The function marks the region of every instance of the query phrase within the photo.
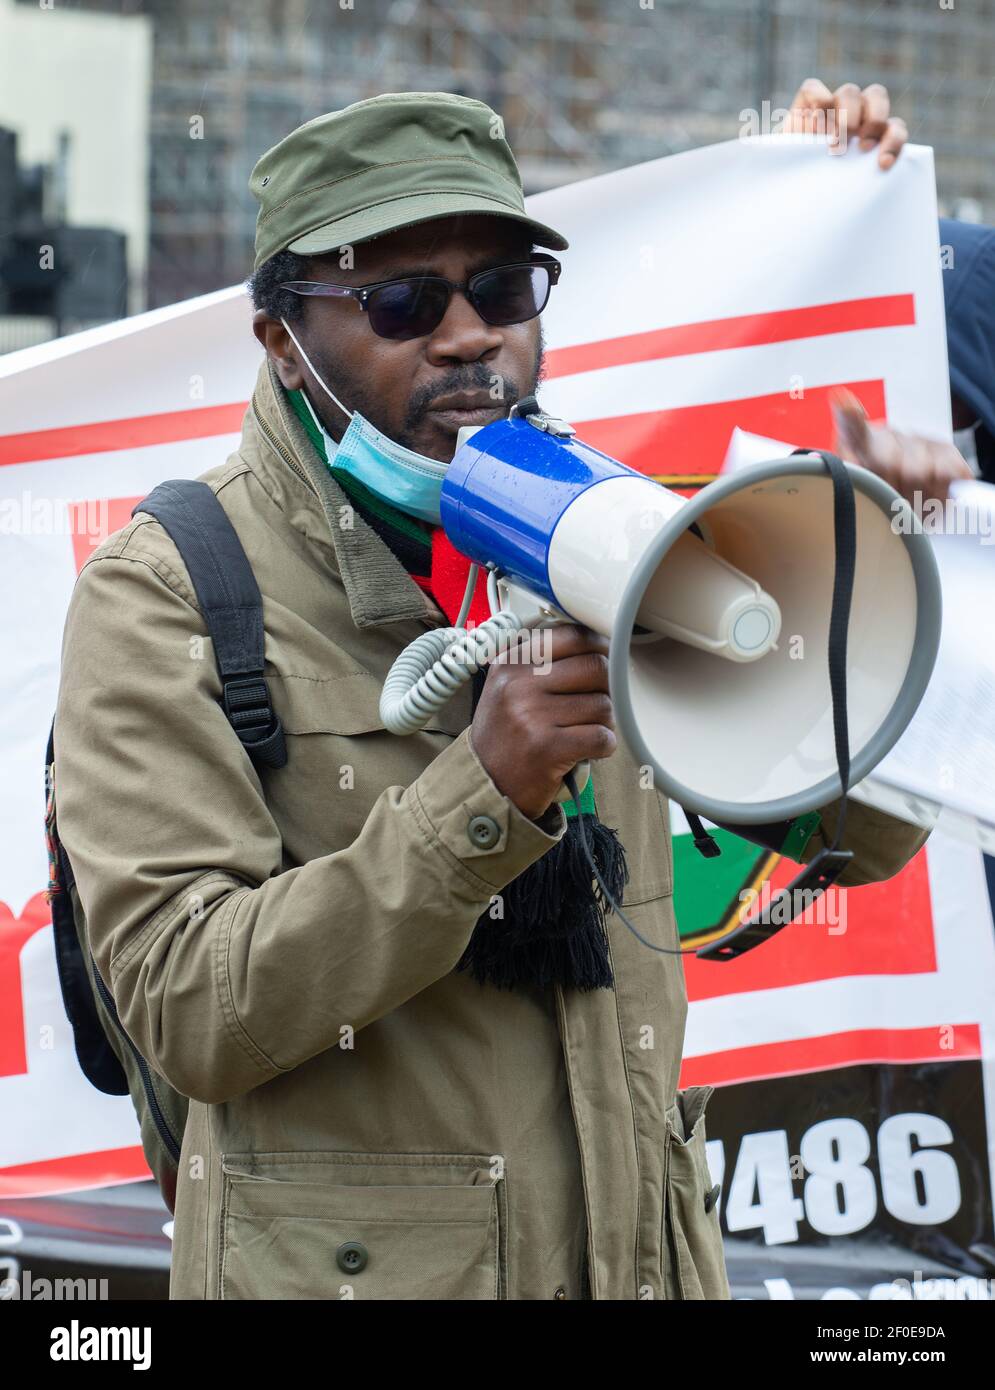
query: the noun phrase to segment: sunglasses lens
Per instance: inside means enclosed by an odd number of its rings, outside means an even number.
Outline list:
[[[450,301],[450,289],[446,282],[431,278],[413,278],[384,285],[371,292],[366,304],[370,326],[381,337],[398,340],[411,339],[431,334],[443,320]],[[542,264],[499,268],[473,277],[473,288],[470,296],[478,315],[494,327],[521,323],[536,317],[545,307],[553,280],[550,268]]]
[[[504,268],[485,273],[474,283],[473,301],[478,313],[488,323],[494,326],[505,326],[524,322],[537,316],[544,309],[550,292],[551,278],[547,267],[539,265]]]
[[[372,293],[367,304],[370,325],[375,333],[386,338],[401,340],[423,336],[432,332],[443,319],[448,304],[449,292],[445,285],[435,281],[413,279],[383,286]]]

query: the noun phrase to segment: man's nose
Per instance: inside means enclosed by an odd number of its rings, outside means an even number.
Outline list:
[[[486,324],[462,291],[457,290],[453,294],[443,320],[429,338],[427,346],[427,356],[432,363],[456,360],[463,361],[476,361],[503,344],[503,334],[501,328]]]

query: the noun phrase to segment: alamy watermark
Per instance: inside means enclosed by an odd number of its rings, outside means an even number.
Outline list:
[[[17,1273],[0,1279],[0,1300],[12,1301],[109,1301],[109,1282],[107,1278],[52,1278],[35,1276],[30,1269],[24,1268]]]
[[[55,536],[69,535],[84,536],[94,544],[99,544],[110,535],[109,504],[107,498],[80,500],[39,495],[25,488],[19,496],[0,498],[0,535]]]
[[[805,132],[829,136],[840,146],[845,147],[847,138],[847,110],[834,107],[813,109],[773,107],[769,100],[763,100],[758,108],[744,108],[739,114],[739,137],[744,139],[760,135],[791,133],[797,126],[798,114],[802,112]]]
[[[912,508],[919,519],[924,533],[934,535],[956,535],[979,536],[983,545],[991,544],[995,525],[995,515],[983,508],[951,497],[942,500],[934,497],[926,497],[917,489],[912,496]],[[892,517],[891,528],[895,534],[911,534],[914,529],[909,506],[897,497],[891,504]]]
[[[760,886],[742,890],[739,894],[741,923],[756,918],[775,926],[785,926],[792,923],[825,926],[828,935],[844,935],[847,929],[846,914],[846,896],[831,889],[826,891],[800,888],[790,893],[780,889],[774,889],[767,879]]]
[[[467,631],[476,636],[473,644],[461,639],[448,649],[443,659],[457,664],[481,666],[500,660],[508,665],[532,665],[538,675],[546,675],[552,668],[553,658],[551,642],[554,628],[525,628],[501,632],[480,633],[481,624],[466,623]]]

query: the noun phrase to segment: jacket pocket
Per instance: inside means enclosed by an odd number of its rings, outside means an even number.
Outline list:
[[[286,733],[291,735],[326,734],[353,736],[387,731],[378,708],[384,682],[369,672],[357,668],[347,673],[325,679],[314,677],[266,672],[275,707],[280,715]],[[468,696],[462,700],[455,698],[434,714],[424,727],[431,731],[448,733],[455,738],[469,721],[463,708]]]
[[[707,1167],[705,1109],[714,1090],[713,1086],[696,1086],[677,1092],[676,1103],[667,1115],[667,1174],[663,1240],[666,1298],[679,1300],[727,1299],[731,1297],[727,1278],[716,1191]]]
[[[220,1299],[337,1299],[438,1300],[497,1299],[505,1296],[503,1182],[489,1175],[489,1158],[477,1156],[283,1153],[224,1155],[219,1280]]]
[[[293,676],[267,675],[274,704],[287,736],[288,767],[266,778],[266,803],[281,832],[288,865],[304,863],[349,846],[360,834],[374,806],[387,787],[408,788],[461,731],[459,698],[442,708],[425,729],[403,738],[386,731],[378,712],[381,683],[368,673],[355,672],[325,680]]]

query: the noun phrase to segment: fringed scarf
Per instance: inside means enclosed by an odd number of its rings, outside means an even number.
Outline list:
[[[578,800],[562,803],[569,824],[562,838],[507,886],[480,918],[455,970],[468,973],[480,983],[502,988],[560,986],[584,991],[614,987],[606,926],[607,904],[593,876],[583,846],[578,819],[582,816],[587,840],[601,876],[616,902],[621,902],[628,875],[624,848],[615,830],[604,825],[597,816],[593,772]],[[454,625],[465,593],[470,561],[454,548],[441,527],[431,528],[377,498],[343,470],[335,469],[334,460],[329,469],[362,515],[396,555],[416,583],[431,596]],[[480,573],[469,613],[470,621],[481,624],[489,615],[484,572]],[[295,391],[287,394],[326,465],[324,443]],[[472,707],[475,711],[486,677],[486,668],[473,675]]]

